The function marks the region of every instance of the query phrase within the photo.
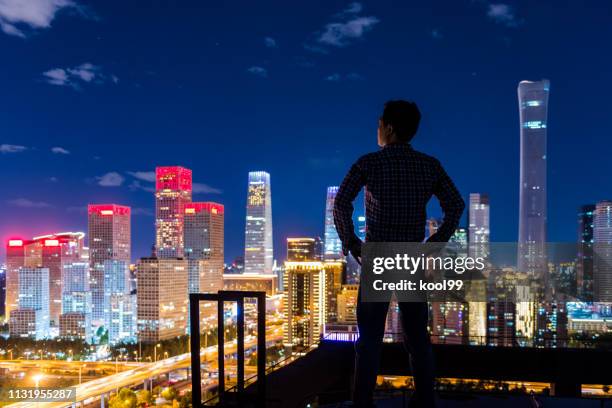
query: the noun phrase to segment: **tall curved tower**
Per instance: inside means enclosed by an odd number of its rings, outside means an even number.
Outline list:
[[[520,119],[520,190],[518,255],[517,264],[519,271],[546,277],[547,260],[546,253],[547,227],[547,179],[546,175],[547,127],[547,116],[550,82],[546,79],[539,81],[521,81],[518,86],[518,96]]]

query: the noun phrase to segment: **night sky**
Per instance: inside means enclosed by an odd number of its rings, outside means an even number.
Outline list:
[[[0,0],[0,171],[3,187],[0,196],[0,239],[87,228],[86,203],[115,203],[133,206],[133,259],[149,254],[154,238],[154,200],[150,175],[157,165],[181,165],[192,168],[197,189],[193,200],[221,202],[226,206],[226,260],[243,253],[247,174],[250,169],[271,172],[275,257],[283,260],[285,237],[322,235],[326,186],[338,184],[351,164],[360,155],[376,149],[377,120],[386,99],[405,98],[418,102],[424,116],[413,146],[440,159],[466,198],[471,191],[491,194],[491,240],[500,242],[517,240],[519,131],[516,88],[520,80],[551,80],[548,132],[549,240],[574,241],[576,236],[576,210],[579,205],[612,197],[610,148],[612,96],[612,6],[609,1],[523,1],[508,3],[467,0],[417,2],[380,0],[360,3],[333,1],[157,1]]]

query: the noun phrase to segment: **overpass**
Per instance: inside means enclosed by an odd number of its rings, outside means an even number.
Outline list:
[[[190,353],[186,353],[153,363],[141,364],[133,368],[108,376],[89,381],[76,386],[76,402],[41,402],[36,405],[40,408],[59,408],[83,406],[101,398],[101,406],[104,408],[104,400],[100,397],[108,397],[122,388],[130,388],[142,384],[146,386],[154,378],[179,369],[189,368],[191,363]],[[217,346],[211,346],[200,351],[205,362],[217,361]],[[282,339],[282,334],[272,331],[265,337],[268,344],[273,343]],[[237,347],[235,340],[225,343],[225,354],[230,355],[236,353]],[[26,408],[32,406],[32,402],[22,402],[9,405],[7,406],[13,408]],[[244,342],[246,347],[250,348],[256,345],[257,340],[253,337]]]

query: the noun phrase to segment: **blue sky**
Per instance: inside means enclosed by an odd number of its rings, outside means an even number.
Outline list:
[[[198,191],[193,199],[218,201],[226,205],[226,256],[229,260],[243,251],[247,171],[264,170],[271,172],[276,257],[282,261],[286,236],[322,235],[326,185],[338,184],[352,162],[361,154],[375,150],[377,118],[386,99],[403,98],[417,101],[424,115],[414,146],[440,159],[466,197],[471,192],[490,193],[493,241],[516,241],[518,209],[518,161],[519,135],[516,87],[520,79],[551,79],[548,147],[549,169],[549,236],[552,241],[574,241],[576,234],[576,208],[582,204],[612,197],[610,149],[612,95],[611,6],[608,1],[376,1],[365,2],[245,1],[129,1],[29,0],[0,0],[0,169],[4,186],[0,199],[0,239],[13,235],[29,236],[60,230],[86,230],[85,204],[109,201],[133,206],[133,257],[147,255],[154,240],[153,198],[150,179],[154,166],[179,164],[192,168]]]

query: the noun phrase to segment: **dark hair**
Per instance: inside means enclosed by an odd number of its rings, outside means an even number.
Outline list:
[[[392,127],[399,142],[409,142],[415,135],[419,125],[421,117],[420,111],[415,103],[403,100],[392,100],[385,103],[383,114],[381,118],[384,124]]]

